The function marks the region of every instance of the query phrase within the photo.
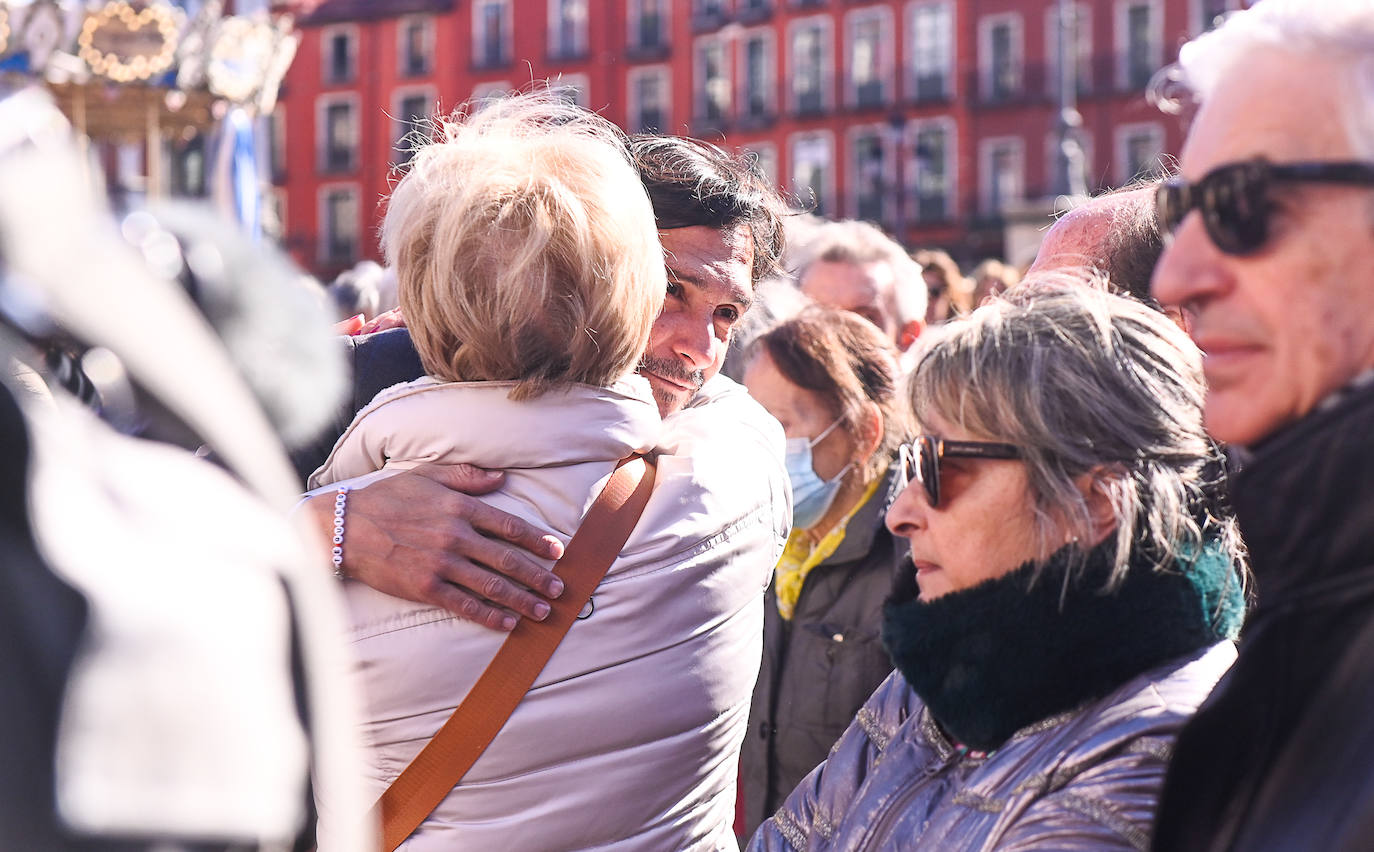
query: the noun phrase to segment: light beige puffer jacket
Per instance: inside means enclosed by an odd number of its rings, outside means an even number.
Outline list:
[[[661,422],[646,382],[634,376],[609,389],[578,386],[521,403],[507,400],[508,384],[439,383],[427,378],[385,391],[358,416],[310,485],[368,480],[427,461],[464,462],[507,471],[506,485],[485,500],[567,541],[618,459],[631,452],[658,448],[656,488],[630,541],[593,596],[590,615],[575,623],[522,704],[460,785],[404,845],[404,850],[712,850],[737,848],[732,831],[737,759],[761,655],[762,597],[788,529],[790,507],[780,426],[737,385],[721,376],[711,380],[690,406]],[[456,619],[443,610],[401,600],[349,581],[346,586],[359,681],[368,711],[363,735],[372,755],[368,783],[377,797],[441,726],[495,653],[506,636]]]

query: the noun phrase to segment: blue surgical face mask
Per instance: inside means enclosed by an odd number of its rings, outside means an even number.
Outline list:
[[[829,480],[822,480],[813,468],[812,448],[830,434],[840,423],[839,418],[814,438],[792,438],[786,440],[786,466],[793,493],[793,528],[807,529],[819,522],[833,503],[845,475],[852,466],[852,462]]]

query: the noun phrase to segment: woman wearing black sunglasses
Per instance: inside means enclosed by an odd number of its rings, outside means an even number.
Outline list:
[[[804,780],[754,839],[751,849],[985,849],[1140,848],[1147,838],[1172,739],[1236,655],[1232,643],[1243,613],[1242,552],[1232,524],[1209,512],[1214,485],[1202,475],[1216,453],[1201,427],[1203,385],[1199,352],[1168,318],[1137,303],[1082,284],[1032,282],[925,337],[908,388],[921,435],[904,452],[911,483],[888,512],[888,527],[911,543],[911,560],[883,614],[883,639],[898,668],[860,711],[825,763]]]

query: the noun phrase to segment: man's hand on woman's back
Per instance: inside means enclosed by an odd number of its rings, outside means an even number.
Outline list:
[[[462,619],[505,631],[513,630],[518,616],[542,620],[550,610],[545,600],[561,595],[563,583],[537,560],[552,560],[562,556],[563,544],[520,519],[492,507],[475,497],[500,487],[504,474],[471,466],[430,464],[380,480],[348,494],[344,570],[348,576],[382,592],[413,601],[442,607]],[[333,491],[311,497],[308,505],[321,531],[328,535],[333,525]]]

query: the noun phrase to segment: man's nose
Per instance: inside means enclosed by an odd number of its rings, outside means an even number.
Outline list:
[[[1201,215],[1191,212],[1174,232],[1157,265],[1151,281],[1151,293],[1163,306],[1179,308],[1187,313],[1210,298],[1223,292],[1230,277],[1227,267],[1227,257],[1215,245],[1206,233]]]
[[[713,325],[709,319],[704,321],[698,317],[684,317],[677,325],[673,341],[676,354],[683,358],[691,370],[703,370],[713,362],[714,349],[718,341],[715,334]]]

